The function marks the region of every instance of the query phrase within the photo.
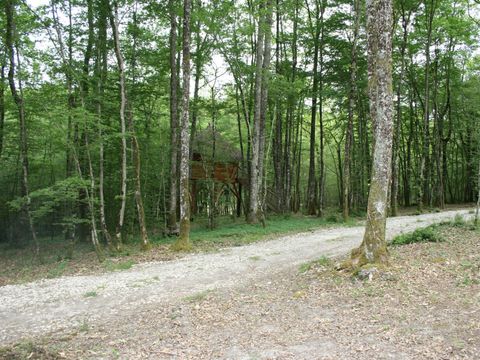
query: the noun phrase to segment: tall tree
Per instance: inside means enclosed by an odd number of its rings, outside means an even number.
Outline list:
[[[308,7],[311,26],[314,36],[313,40],[314,44],[313,57],[313,80],[311,104],[310,140],[309,161],[309,171],[307,197],[307,213],[310,215],[315,215],[317,210],[317,196],[316,185],[317,183],[315,167],[316,157],[316,151],[315,147],[316,141],[316,124],[317,110],[319,79],[320,76],[319,71],[319,54],[321,46],[320,41],[320,37],[323,25],[324,6],[317,0],[315,2],[315,16],[314,23],[311,19],[310,11]]]
[[[170,119],[170,191],[168,215],[168,225],[170,233],[178,233],[177,214],[178,170],[178,147],[179,143],[178,128],[178,101],[177,97],[178,89],[177,62],[177,25],[176,0],[169,0],[168,6],[169,6],[170,24],[169,47],[170,82],[170,95],[169,99]]]
[[[480,161],[479,159],[478,165],[477,184],[477,197],[476,208],[475,212],[474,221],[475,225],[478,225],[478,221],[480,212]]]
[[[190,86],[190,43],[191,33],[190,28],[192,0],[184,0],[183,5],[184,14],[183,17],[183,29],[182,72],[183,79],[182,96],[182,115],[180,125],[180,165],[179,169],[180,189],[180,231],[179,236],[173,246],[174,250],[187,250],[191,247],[190,238],[190,197],[189,178],[190,174],[189,169],[190,151],[189,147],[190,143],[190,121],[189,114]]]
[[[114,0],[110,7],[110,12],[109,16],[113,35],[115,54],[119,73],[120,99],[120,108],[121,154],[121,189],[120,198],[121,202],[118,216],[118,220],[115,237],[117,241],[115,245],[118,251],[120,249],[122,242],[122,234],[125,217],[127,190],[127,151],[126,126],[127,98],[125,78],[125,66],[123,56],[120,47],[120,38],[118,16],[118,9],[116,1]]]
[[[346,129],[344,162],[343,181],[343,216],[345,221],[349,220],[350,200],[350,195],[351,181],[350,177],[353,141],[354,129],[354,111],[356,95],[357,69],[357,44],[360,25],[360,0],[354,0],[353,9],[353,17],[354,21],[353,30],[353,35],[351,51],[349,95],[348,98],[348,120]]]
[[[366,229],[362,244],[352,252],[352,266],[361,266],[366,263],[388,263],[388,254],[386,240],[386,221],[388,206],[388,195],[391,175],[393,126],[392,70],[392,0],[367,0],[367,25],[369,94],[371,119],[374,123],[375,139],[372,175],[368,203]]]
[[[142,193],[141,174],[141,155],[140,146],[136,132],[133,110],[133,104],[132,96],[129,97],[127,93],[125,95],[127,102],[127,108],[128,130],[130,134],[135,181],[135,188],[134,195],[137,211],[137,216],[139,225],[141,240],[141,245],[144,250],[149,249],[150,245],[148,237]],[[132,60],[131,58],[132,66],[132,77],[133,87],[136,83],[136,77],[137,49],[136,50],[138,27],[136,7],[133,14],[134,37],[133,38]]]
[[[99,207],[100,225],[103,236],[109,247],[113,247],[112,238],[108,229],[106,219],[105,194],[105,150],[103,134],[104,121],[105,85],[108,73],[107,34],[108,3],[105,3],[109,0],[100,0],[98,4],[98,17],[97,22],[98,30],[96,48],[96,64],[95,68],[97,85],[96,88],[96,111],[98,119],[99,154],[98,190],[99,198]]]
[[[430,107],[430,71],[431,56],[430,52],[432,40],[433,22],[437,5],[437,0],[430,0],[425,2],[425,10],[427,38],[425,45],[425,60],[424,83],[423,115],[422,136],[422,150],[419,173],[418,198],[418,210],[423,211],[424,203],[429,201],[430,197],[430,188],[429,184],[430,180],[429,176],[430,172]]]
[[[18,84],[18,90],[15,79],[15,75],[21,73],[16,69],[20,67],[20,57],[15,50],[17,48],[17,38],[15,18],[15,5],[14,0],[6,0],[4,6],[6,18],[5,47],[8,55],[9,63],[8,81],[13,99],[17,108],[20,134],[19,133],[20,159],[22,168],[21,189],[21,195],[25,201],[23,208],[35,247],[35,253],[36,257],[40,257],[40,249],[32,217],[30,211],[30,207],[29,172],[28,149],[28,139],[22,83],[20,77],[17,78]]]
[[[0,78],[0,159],[3,151],[4,135],[5,111],[5,76],[6,62],[6,58],[5,54],[1,54],[2,57],[0,65],[1,69],[0,70],[1,71]]]
[[[260,190],[262,182],[264,149],[265,143],[264,136],[268,94],[268,71],[270,64],[271,36],[272,16],[272,2],[269,0],[263,0],[259,7],[259,16],[256,47],[256,57],[254,109],[253,127],[252,136],[252,146],[250,164],[250,177],[249,181],[250,191],[248,219],[249,223],[258,223],[263,217],[260,201]]]
[[[391,202],[390,209],[392,216],[397,216],[398,210],[398,195],[399,183],[400,161],[400,147],[402,123],[402,87],[404,79],[406,58],[406,50],[408,43],[408,29],[410,24],[410,20],[412,12],[406,9],[406,1],[402,0],[400,3],[400,14],[401,20],[402,36],[399,47],[400,47],[400,71],[397,82],[396,91],[396,116],[393,151],[391,197]]]

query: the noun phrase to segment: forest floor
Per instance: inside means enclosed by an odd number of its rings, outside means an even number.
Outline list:
[[[190,255],[174,261],[135,265],[130,270],[91,276],[78,276],[44,280],[22,285],[7,285],[0,288],[0,355],[7,359],[33,358],[182,359],[222,358],[237,359],[332,359],[343,358],[370,359],[374,358],[427,359],[480,358],[480,233],[460,222],[438,228],[445,242],[415,244],[391,247],[392,266],[373,280],[360,281],[350,275],[335,271],[332,257],[343,256],[361,241],[363,227],[336,228],[293,235],[240,247],[224,249],[216,253]],[[470,218],[470,210],[461,210],[388,219],[388,238],[434,223],[450,220],[457,214]]]

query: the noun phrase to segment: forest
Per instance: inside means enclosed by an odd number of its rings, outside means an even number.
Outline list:
[[[91,242],[101,260],[105,250],[119,250],[128,238],[148,250],[152,237],[173,237],[175,250],[189,250],[189,231],[201,218],[210,230],[221,225],[218,219],[242,220],[255,226],[268,226],[269,216],[299,214],[320,218],[333,211],[345,220],[365,214],[372,174],[375,127],[369,107],[369,76],[373,71],[368,59],[366,2],[358,0],[176,0],[161,1],[133,0],[5,0],[0,13],[1,40],[0,61],[0,243],[32,244],[38,255],[44,238],[59,237],[67,244]],[[392,83],[393,146],[388,187],[388,214],[395,217],[403,207],[423,211],[476,201],[480,175],[480,75],[478,3],[467,0],[394,0],[391,31]]]

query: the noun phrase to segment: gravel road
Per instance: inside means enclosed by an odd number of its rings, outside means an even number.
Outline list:
[[[210,290],[241,286],[274,273],[297,267],[301,264],[323,256],[332,257],[344,254],[360,244],[364,230],[364,226],[324,229],[282,237],[272,240],[239,247],[224,249],[216,253],[194,254],[172,261],[139,264],[129,270],[91,276],[74,276],[43,280],[21,285],[7,285],[0,288],[0,346],[16,342],[26,337],[45,335],[51,332],[73,329],[88,320],[89,323],[102,322],[141,310],[143,304],[151,304],[180,301],[186,297]],[[469,210],[456,210],[430,214],[389,218],[387,224],[387,235],[389,239],[396,235],[435,223],[451,219],[457,214],[470,218]]]

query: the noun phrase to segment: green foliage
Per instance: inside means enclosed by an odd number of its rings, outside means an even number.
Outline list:
[[[465,227],[467,223],[462,215],[458,214],[456,214],[454,218],[451,222],[451,225],[455,227]]]
[[[71,207],[80,202],[78,198],[80,190],[88,186],[88,181],[80,179],[79,177],[73,176],[57,182],[50,186],[34,191],[30,193],[30,209],[32,218],[34,222],[39,222],[54,214],[63,212],[69,214],[63,210],[67,207]],[[64,215],[59,221],[54,224],[60,226],[65,230],[70,229],[79,224],[88,222],[88,220],[79,218],[75,215]],[[24,197],[19,197],[9,202],[11,209],[18,212],[25,207],[28,200]]]
[[[439,242],[444,241],[443,237],[439,234],[437,226],[433,225],[428,227],[418,229],[410,233],[404,234],[399,235],[394,238],[391,243],[393,245],[403,245],[415,243],[434,242]]]

